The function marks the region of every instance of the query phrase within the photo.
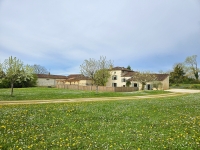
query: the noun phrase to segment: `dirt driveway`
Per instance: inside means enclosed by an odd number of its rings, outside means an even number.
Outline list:
[[[182,96],[182,95],[194,92],[197,92],[196,90],[194,91],[187,92],[183,90],[182,91],[172,90],[174,91],[170,90],[169,91],[173,92],[171,93],[162,94],[154,95],[136,96],[118,97],[109,97],[91,98],[86,98],[68,99],[61,99],[43,100],[29,100],[11,101],[0,101],[0,105],[11,105],[28,104],[39,104],[56,103],[63,103],[80,102],[97,101],[103,101],[120,100],[128,100],[141,99],[156,98],[169,97],[178,96]]]

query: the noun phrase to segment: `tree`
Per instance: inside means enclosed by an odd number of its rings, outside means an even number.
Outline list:
[[[94,75],[94,84],[100,86],[105,86],[107,82],[109,77],[111,76],[110,71],[109,73],[108,69],[100,69],[99,71],[98,69]]]
[[[35,64],[32,66],[31,66],[33,69],[35,74],[48,74],[49,73],[45,67]]]
[[[92,84],[96,85],[97,93],[98,91],[98,86],[100,85],[104,86],[105,85],[107,81],[110,76],[110,74],[109,70],[112,66],[112,64],[111,60],[106,60],[106,57],[101,56],[99,60],[96,60],[91,58],[88,60],[84,60],[83,64],[81,65],[80,66],[80,70],[81,74],[85,76],[90,78],[92,80]]]
[[[148,71],[144,71],[146,72],[135,72],[132,78],[133,81],[137,81],[141,83],[142,85],[142,90],[144,90],[144,88],[147,82],[150,82],[158,80],[157,79],[156,75]]]
[[[186,58],[184,63],[186,68],[185,67],[188,76],[193,75],[197,81],[199,77],[200,68],[199,70],[197,62],[196,58],[197,60],[197,55],[191,55],[193,56],[189,56]]]
[[[3,78],[4,76],[5,78],[5,73],[3,71],[3,66],[0,62],[0,83]]]
[[[129,64],[127,67],[128,70],[131,70],[131,66]]]
[[[183,82],[185,78],[185,73],[183,69],[183,65],[181,63],[177,63],[179,64],[176,64],[172,72],[170,72],[169,82],[172,83],[178,84]]]
[[[3,71],[5,75],[4,76],[4,77],[0,79],[1,81],[5,79],[6,80],[10,82],[11,88],[11,97],[13,94],[14,83],[19,82],[25,81],[30,79],[33,78],[33,72],[32,68],[28,65],[24,66],[22,61],[18,59],[15,57],[13,58],[12,56],[10,57],[3,62],[1,66],[2,66],[1,69],[2,67],[1,71]]]
[[[126,83],[126,87],[129,87],[131,84],[130,80],[127,80]]]
[[[153,87],[156,88],[157,91],[160,87],[161,89],[163,85],[162,82],[158,81],[154,81],[153,83]]]

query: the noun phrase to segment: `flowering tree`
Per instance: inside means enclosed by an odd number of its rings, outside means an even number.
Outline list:
[[[1,82],[4,79],[8,80],[10,82],[11,86],[11,96],[13,95],[13,91],[14,85],[15,82],[19,82],[26,81],[28,79],[32,79],[33,77],[33,69],[28,65],[23,66],[23,62],[15,57],[14,58],[11,56],[3,62],[0,66],[1,77],[0,80]]]

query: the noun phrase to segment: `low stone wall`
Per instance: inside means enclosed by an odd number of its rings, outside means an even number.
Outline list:
[[[98,86],[98,90],[98,91],[107,92],[129,92],[138,91],[138,88],[136,87],[112,87]],[[96,86],[87,86],[73,85],[61,84],[57,84],[57,86],[55,87],[59,88],[68,89],[77,90],[92,91],[96,91],[97,86],[96,88]]]

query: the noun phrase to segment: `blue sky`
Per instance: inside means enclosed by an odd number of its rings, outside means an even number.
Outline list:
[[[114,63],[114,66],[120,66],[127,67],[129,64],[133,70],[140,71],[150,71],[157,72],[161,70],[166,71],[171,70],[175,63],[183,62],[187,56],[198,55],[197,59],[200,67],[200,0],[164,0],[160,1],[156,0],[96,0],[86,0],[82,1],[74,0],[62,0],[58,1],[52,0],[0,0],[0,62],[10,56],[14,56],[20,59],[26,64],[37,64],[45,67],[53,74],[69,75],[68,74],[80,73],[80,66],[85,59],[93,58],[97,59],[101,56],[105,56]]]

